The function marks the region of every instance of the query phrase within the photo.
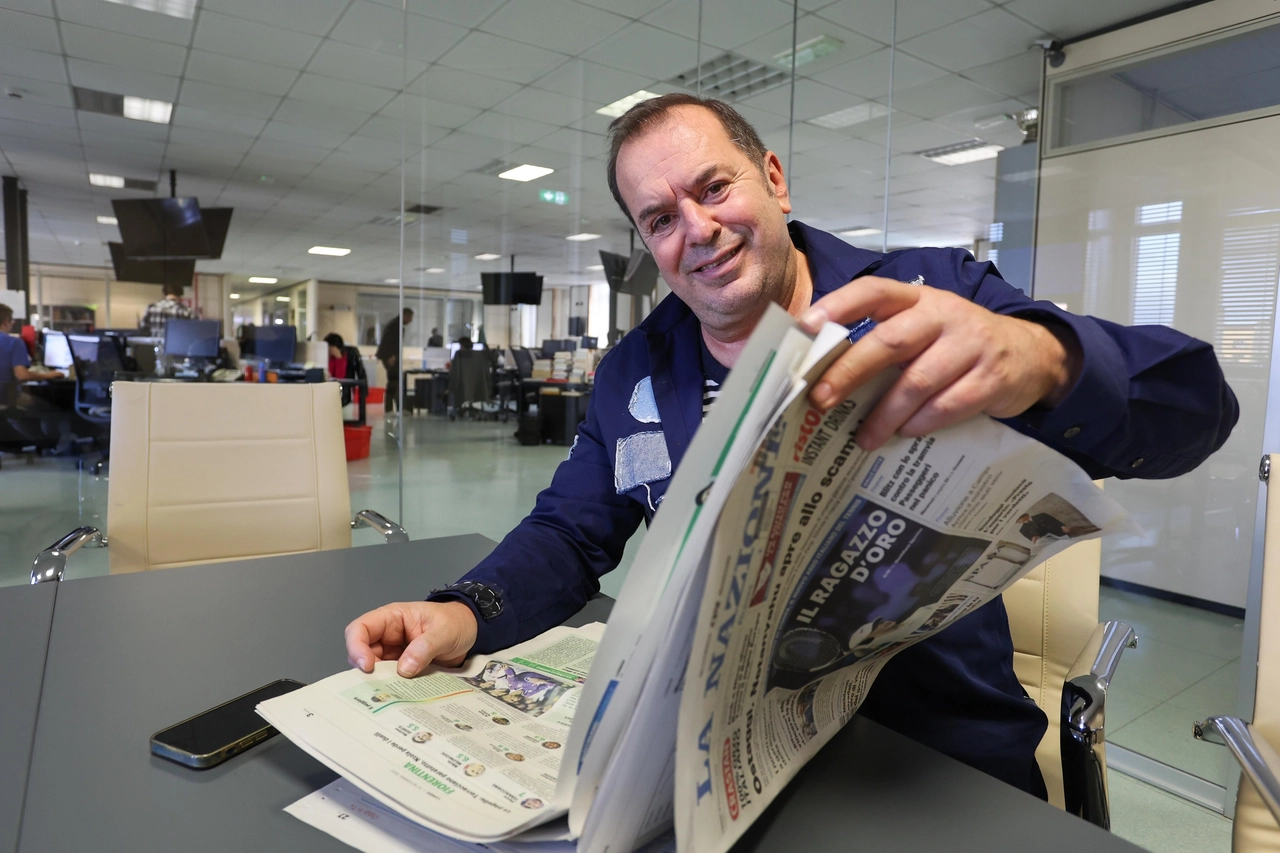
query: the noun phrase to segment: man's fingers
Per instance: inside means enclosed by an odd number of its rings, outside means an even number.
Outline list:
[[[915,437],[925,435],[947,426],[963,421],[984,411],[990,405],[989,386],[982,380],[971,374],[944,390],[928,401],[897,431],[905,437]]]
[[[920,297],[920,287],[874,276],[860,278],[851,286],[841,287],[816,302],[800,316],[800,323],[810,334],[816,334],[827,321],[847,325],[867,317],[879,322],[897,314],[916,304]]]
[[[420,634],[408,644],[398,658],[397,673],[403,677],[414,677],[421,673],[434,659],[434,645],[427,632]]]
[[[947,348],[940,344],[928,350],[907,367],[882,398],[858,430],[857,443],[865,450],[875,450],[917,417],[921,409],[930,403],[942,392],[966,374],[978,360],[979,353],[939,352]]]
[[[826,411],[849,396],[855,389],[888,367],[910,361],[934,343],[942,328],[935,319],[922,313],[905,311],[879,324],[841,356],[819,379],[810,395],[811,402],[821,410]]]

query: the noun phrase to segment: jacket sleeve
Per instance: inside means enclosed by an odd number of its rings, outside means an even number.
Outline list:
[[[569,457],[558,468],[549,487],[539,494],[534,510],[482,561],[462,579],[482,582],[500,591],[504,602],[502,613],[488,622],[476,615],[479,631],[473,653],[488,653],[529,639],[565,621],[599,591],[599,577],[619,565],[626,543],[644,518],[643,508],[630,498],[616,494],[610,454],[604,444],[596,407],[600,394],[593,394]],[[471,603],[455,593],[432,595],[431,600],[456,599]]]
[[[1124,326],[1097,318],[1072,314],[1047,301],[1035,301],[1001,279],[992,264],[976,262],[966,251],[952,251],[953,272],[972,300],[995,312],[1070,330],[1079,344],[1084,358],[1079,380],[1064,400],[1052,409],[1037,407],[1003,422],[1069,456],[1095,478],[1106,477],[1159,479],[1175,477],[1193,470],[1224,444],[1239,417],[1238,401],[1226,381],[1211,345],[1164,326]]]

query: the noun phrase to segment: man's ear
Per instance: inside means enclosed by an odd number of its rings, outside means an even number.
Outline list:
[[[787,214],[791,213],[792,209],[789,193],[781,162],[776,153],[771,150],[766,152],[763,164],[764,177],[767,188],[772,196],[776,198],[783,213]]]

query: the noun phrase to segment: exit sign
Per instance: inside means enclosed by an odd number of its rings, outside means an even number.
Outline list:
[[[569,200],[568,194],[562,191],[555,191],[544,189],[539,191],[539,198],[541,201],[558,205],[566,205]]]

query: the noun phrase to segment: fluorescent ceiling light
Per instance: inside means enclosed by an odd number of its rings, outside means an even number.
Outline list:
[[[279,280],[274,277],[266,277],[254,276],[248,278],[248,283],[261,284],[276,284]]]
[[[570,235],[565,238],[567,241],[582,242],[598,239],[602,236],[601,235],[588,232],[582,232],[576,234]]]
[[[388,278],[384,279],[384,283],[390,285],[395,285],[400,283],[400,279],[396,278]]]
[[[233,300],[237,300],[241,298],[241,295],[238,293],[230,293],[229,298]]]
[[[944,165],[951,166],[961,165],[995,158],[1000,151],[1004,150],[1004,146],[987,142],[978,138],[974,138],[961,143],[915,152],[919,156]]]
[[[843,42],[830,36],[821,35],[796,45],[795,51],[795,66],[800,67],[832,53],[843,47]],[[792,68],[792,50],[787,50],[773,56],[775,64],[788,69]]]
[[[277,296],[275,301],[286,303],[290,302],[290,296]]]
[[[341,257],[350,254],[351,250],[346,248],[341,248],[321,246],[312,246],[307,253],[320,255],[335,256]]]
[[[436,267],[432,267],[430,268],[426,268],[423,272],[430,274],[438,274],[446,272],[443,268]]]
[[[869,236],[882,233],[880,229],[872,227],[860,227],[838,232],[841,236],[854,237]]]
[[[274,321],[275,326],[276,325],[282,325],[284,324],[284,320],[280,318],[276,318]]]
[[[888,115],[888,108],[884,105],[873,102],[867,102],[851,107],[807,120],[809,123],[829,129],[841,129]]]
[[[474,256],[477,260],[487,261],[499,259],[501,256],[497,254],[491,253],[482,253]]]
[[[132,96],[125,96],[123,100],[123,115],[127,118],[168,125],[174,104],[165,101],[148,99]]]
[[[104,187],[117,188],[123,188],[126,180],[121,176],[101,174],[102,173],[89,173],[89,180],[92,185]]]
[[[612,118],[618,118],[636,104],[659,96],[658,94],[642,89],[600,108],[594,112]]]
[[[499,178],[522,182],[527,182],[553,173],[555,169],[528,164],[523,164],[514,168],[499,173]]]
[[[604,268],[602,264],[597,264],[595,265],[590,265],[585,267],[585,271],[602,271]]]
[[[118,221],[116,217],[99,215],[96,218],[97,223],[103,225],[118,225]]]
[[[189,20],[193,18],[197,0],[106,0],[109,2],[151,12],[155,12],[169,16]]]

